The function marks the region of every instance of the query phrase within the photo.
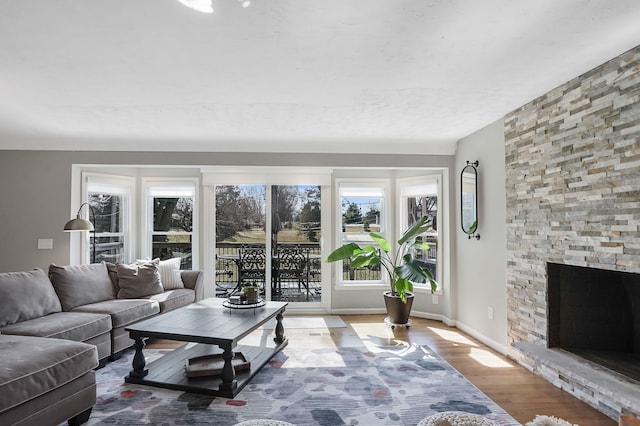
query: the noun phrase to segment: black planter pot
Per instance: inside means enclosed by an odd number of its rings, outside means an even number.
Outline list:
[[[385,304],[387,313],[387,322],[393,325],[403,325],[408,324],[413,301],[414,297],[414,293],[406,292],[407,303],[403,303],[399,296],[393,294],[389,291],[384,293]]]

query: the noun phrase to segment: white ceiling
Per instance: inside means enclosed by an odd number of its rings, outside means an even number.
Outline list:
[[[204,14],[185,7],[176,0],[0,0],[0,149],[41,149],[294,152],[344,152],[454,154],[456,141],[553,88],[640,44],[640,0],[253,0],[245,9],[238,0],[214,0],[214,14]]]

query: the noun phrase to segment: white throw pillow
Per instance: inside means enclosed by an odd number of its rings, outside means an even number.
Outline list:
[[[161,279],[162,286],[164,290],[180,289],[185,287],[181,277],[180,264],[180,258],[173,258],[164,261],[160,261],[159,267]]]

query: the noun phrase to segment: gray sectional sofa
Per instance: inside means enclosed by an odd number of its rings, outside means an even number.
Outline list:
[[[109,264],[103,263],[87,265],[61,266],[51,265],[47,274],[41,269],[26,272],[0,273],[0,360],[0,424],[55,424],[70,419],[70,424],[85,422],[95,401],[95,379],[93,369],[118,357],[121,352],[133,344],[124,329],[130,324],[202,299],[203,295],[203,277],[201,271],[179,271],[156,260],[131,265]]]
[[[66,420],[72,426],[87,422],[96,399],[96,382],[94,370],[98,365],[97,349],[93,345],[62,339],[22,336],[0,335],[0,358],[3,362],[0,366],[0,424],[21,426],[44,425],[58,425]]]

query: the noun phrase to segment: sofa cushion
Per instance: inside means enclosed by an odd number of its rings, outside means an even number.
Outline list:
[[[120,299],[126,299],[142,297],[161,293],[163,291],[159,271],[159,260],[156,260],[140,264],[133,264],[129,265],[123,264],[117,264],[118,283],[119,289],[117,297]]]
[[[41,425],[67,425],[69,420],[83,411],[92,408],[96,402],[96,372],[92,370],[74,380],[57,388],[53,391],[30,400],[12,409],[0,413],[0,425],[26,426]]]
[[[52,285],[43,270],[37,269],[27,272],[0,273],[0,301],[2,301],[2,309],[0,309],[0,327],[36,318],[52,313],[61,311],[61,304]]]
[[[52,264],[49,268],[49,276],[62,305],[63,311],[69,311],[77,306],[112,299],[115,297],[114,289],[107,270],[106,264],[103,262],[98,264],[80,265],[59,266]]]
[[[24,336],[14,336],[1,334],[0,339],[0,389],[0,413],[10,409],[59,387],[85,374],[98,366],[98,358],[95,346],[67,340]]]
[[[148,299],[158,301],[160,308],[160,312],[163,313],[189,304],[195,302],[195,291],[190,289],[177,289],[166,291],[160,294],[145,297]]]
[[[64,312],[52,314],[0,328],[0,333],[5,334],[32,336],[65,339],[83,342],[106,333],[109,333],[112,327],[111,317],[106,314],[102,314],[78,312]]]
[[[112,327],[114,328],[122,327],[160,313],[159,303],[155,300],[141,299],[112,299],[114,300],[105,301],[87,305],[76,307],[73,312],[86,312],[106,314],[111,315]]]
[[[181,261],[179,257],[166,260],[159,262],[159,268],[162,286],[165,291],[169,290],[185,288],[181,277],[180,266]]]

